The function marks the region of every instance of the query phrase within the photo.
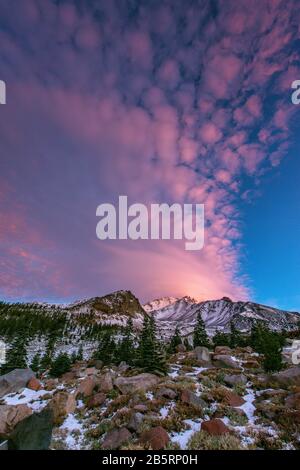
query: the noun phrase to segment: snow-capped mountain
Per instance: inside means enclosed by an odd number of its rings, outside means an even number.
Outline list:
[[[250,329],[254,321],[260,320],[266,322],[271,329],[278,330],[284,329],[288,330],[292,329],[296,326],[300,319],[300,314],[296,312],[290,312],[250,302],[234,302],[227,298],[216,300],[206,301],[197,303],[196,301],[185,296],[171,304],[161,308],[151,310],[151,314],[155,316],[163,336],[169,336],[177,325],[183,334],[189,334],[192,330],[195,324],[198,313],[200,313],[205,323],[208,333],[212,334],[218,329],[228,331],[231,320],[239,330],[246,331]]]

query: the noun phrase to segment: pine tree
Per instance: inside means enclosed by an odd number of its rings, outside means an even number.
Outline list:
[[[142,333],[141,334],[138,349],[138,362],[141,367],[148,372],[152,372],[165,375],[167,368],[165,356],[162,346],[158,341],[156,335],[156,327],[154,317],[152,316],[145,315],[144,318]]]
[[[27,344],[25,339],[20,337],[16,337],[8,351],[6,357],[6,363],[2,366],[1,371],[2,374],[5,374],[13,370],[18,368],[22,369],[27,368],[27,359],[26,346]]]
[[[81,344],[78,350],[77,355],[77,356],[76,360],[78,361],[82,361],[83,359],[83,347]]]
[[[264,356],[263,367],[266,372],[273,372],[281,370],[283,366],[282,359],[282,348],[280,344],[280,340],[277,335],[272,332],[268,332],[265,336],[264,341],[265,341],[264,348]]]
[[[102,361],[104,365],[108,365],[114,363],[115,359],[116,345],[113,337],[111,337],[111,333],[108,331],[104,333],[104,334],[100,340],[98,347],[98,348],[94,354],[94,358]]]
[[[219,346],[226,346],[230,347],[230,335],[227,334],[219,331],[220,330],[217,330],[213,338],[213,343],[214,347]]]
[[[198,312],[196,325],[194,330],[193,337],[193,344],[194,348],[198,346],[203,346],[208,347],[211,345],[210,344],[207,333],[206,332],[205,325],[200,312]]]
[[[230,347],[233,348],[237,347],[238,346],[242,346],[243,344],[243,338],[241,334],[237,329],[234,324],[232,320],[230,323]]]
[[[118,362],[123,362],[121,361],[127,362],[125,363],[131,365],[134,363],[135,355],[135,350],[133,336],[133,323],[131,318],[129,318],[126,325],[123,338],[122,339],[118,347]]]
[[[70,370],[71,366],[71,361],[68,355],[64,353],[61,353],[52,363],[50,371],[50,375],[54,377],[59,377]]]
[[[180,332],[178,327],[177,325],[174,334],[171,339],[168,348],[168,353],[170,354],[174,354],[176,351],[178,345],[182,344],[182,340],[180,334]]]
[[[38,372],[40,368],[40,363],[41,359],[39,354],[37,354],[39,353],[35,354],[32,360],[32,362],[30,366],[30,367],[34,372]]]

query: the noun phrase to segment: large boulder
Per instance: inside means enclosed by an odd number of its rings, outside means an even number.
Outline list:
[[[39,413],[35,413],[18,423],[9,437],[8,446],[8,450],[45,450],[49,449],[52,435],[53,423],[53,413],[50,408],[46,408]]]
[[[214,352],[215,354],[220,355],[231,355],[232,351],[230,347],[226,346],[216,346]]]
[[[207,403],[200,397],[190,390],[186,389],[184,389],[181,394],[180,398],[182,402],[192,406],[197,409],[201,410],[206,407],[207,407]]]
[[[242,385],[242,386],[247,384],[247,379],[245,375],[241,374],[237,374],[233,375],[228,374],[224,376],[224,383],[230,386]]]
[[[233,407],[238,407],[244,404],[245,402],[245,400],[241,397],[232,391],[230,390],[229,390],[224,393],[224,397],[222,401],[227,405]]]
[[[35,377],[34,372],[30,369],[16,369],[6,374],[1,376],[0,377],[0,398],[6,395],[6,394],[15,393],[26,387],[31,378]]]
[[[214,365],[217,367],[221,368],[225,368],[240,369],[240,367],[237,361],[234,360],[231,356],[225,355],[224,354],[220,355],[215,354],[213,357]]]
[[[100,376],[97,380],[97,386],[99,391],[106,393],[110,392],[113,388],[113,384],[112,375],[110,372],[106,372],[106,373]]]
[[[144,419],[144,415],[142,413],[138,412],[133,412],[127,425],[127,426],[130,431],[137,432],[140,430],[142,423]]]
[[[37,378],[33,377],[28,381],[27,388],[32,390],[34,391],[38,391],[42,389],[42,385],[40,381]]]
[[[177,396],[177,392],[167,387],[162,387],[157,390],[156,395],[155,393],[156,398],[166,398],[172,400],[174,400]]]
[[[156,375],[148,373],[144,373],[131,377],[120,377],[114,380],[115,386],[120,390],[122,394],[131,394],[140,391],[146,391],[155,386],[159,382],[159,378]]]
[[[102,443],[101,448],[107,450],[115,450],[122,446],[124,444],[128,442],[131,437],[131,433],[124,427],[121,428],[113,429],[106,434]]]
[[[144,446],[153,450],[160,450],[164,449],[167,445],[169,443],[170,439],[168,434],[164,428],[160,426],[158,426],[143,432],[141,436],[140,441]]]
[[[298,392],[288,396],[285,400],[285,405],[288,409],[292,409],[300,411],[300,392]]]
[[[276,382],[283,386],[296,385],[300,385],[300,367],[296,366],[291,368],[290,368],[277,373],[272,375],[271,379]]]
[[[198,346],[193,351],[196,358],[198,360],[202,362],[210,362],[211,360],[210,353],[208,349],[208,348],[202,346]]]
[[[11,433],[17,424],[32,414],[32,410],[28,406],[24,404],[18,405],[0,405],[0,438],[7,438]]]
[[[93,408],[101,406],[105,401],[106,400],[106,396],[104,393],[100,392],[94,395],[88,400],[87,405],[88,408]]]
[[[85,398],[91,396],[96,386],[96,381],[94,376],[88,376],[81,381],[76,394]]]
[[[206,432],[211,435],[218,436],[229,433],[230,431],[228,427],[224,424],[222,420],[215,418],[210,420],[202,422],[201,426],[201,430]]]
[[[61,424],[63,420],[69,413],[73,413],[76,408],[76,402],[75,395],[64,391],[55,394],[49,403],[47,408],[49,407],[53,412],[53,416],[54,424],[57,425]]]

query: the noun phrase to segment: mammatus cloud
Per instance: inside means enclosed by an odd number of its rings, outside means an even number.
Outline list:
[[[1,227],[1,295],[10,298],[58,298],[100,294],[119,288],[130,288],[144,298],[167,294],[213,298],[225,295],[242,298],[249,296],[248,280],[241,270],[243,258],[242,229],[243,215],[240,202],[259,194],[264,174],[280,164],[288,150],[289,123],[297,108],[290,105],[290,84],[298,72],[299,11],[296,1],[266,0],[219,1],[214,3],[191,1],[182,9],[182,2],[93,2],[77,6],[76,2],[28,1],[20,3],[12,0],[9,4],[1,4],[0,57],[1,73],[9,86],[8,104],[0,110],[2,200],[0,205]],[[100,243],[95,236],[95,209],[100,202],[115,202],[119,194],[127,194],[132,202],[192,202],[205,204],[206,218],[205,249],[192,255],[175,243]]]

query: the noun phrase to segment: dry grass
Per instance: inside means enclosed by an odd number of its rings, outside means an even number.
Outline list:
[[[221,436],[213,436],[209,434],[204,431],[199,431],[194,434],[190,439],[187,446],[188,450],[242,450],[244,449],[240,442],[238,438],[230,434],[225,434]]]

